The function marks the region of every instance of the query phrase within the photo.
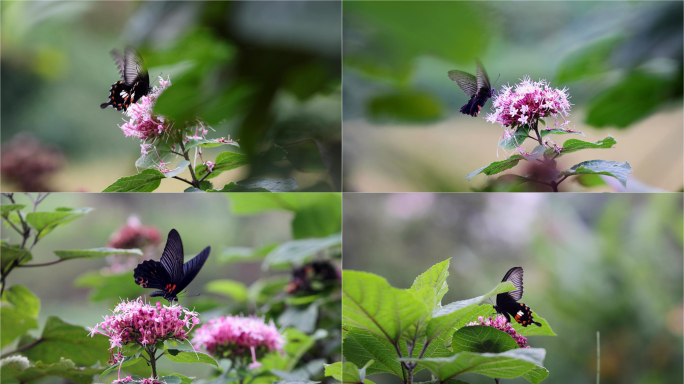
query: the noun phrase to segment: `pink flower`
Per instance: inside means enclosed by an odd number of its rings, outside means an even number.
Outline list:
[[[144,346],[170,340],[183,341],[189,339],[188,333],[199,323],[198,314],[183,308],[179,305],[163,306],[158,301],[155,307],[146,303],[140,298],[132,301],[122,301],[114,310],[112,316],[106,316],[103,322],[91,329],[91,338],[95,333],[107,336],[110,340],[110,355],[113,355],[114,349],[120,348],[129,343],[134,343]],[[119,352],[116,358],[110,359],[115,363],[123,357]]]
[[[207,161],[203,164],[208,168],[209,172],[213,171],[213,169],[214,165],[216,164],[210,161]]]
[[[125,225],[119,228],[111,235],[107,246],[112,248],[127,249],[139,248],[143,250],[144,254],[148,255],[154,252],[160,244],[161,239],[159,230],[155,227],[151,226],[143,226],[137,217],[131,215]],[[112,255],[107,257],[110,266],[105,270],[110,273],[119,273],[131,270],[140,262],[141,257],[133,255]]]
[[[517,334],[515,329],[511,325],[505,317],[501,316],[497,316],[492,319],[492,317],[486,318],[481,316],[477,318],[479,322],[472,322],[465,325],[467,326],[482,325],[489,326],[493,327],[509,334],[516,342],[520,348],[531,348],[526,345],[527,339],[523,336]]]
[[[119,379],[115,380],[111,383],[116,384],[121,383],[132,382],[134,381],[131,376],[132,375],[129,375],[122,379]]]
[[[563,118],[569,115],[571,105],[568,100],[567,88],[559,89],[550,87],[546,80],[541,80],[537,82],[532,82],[529,76],[525,76],[522,82],[512,87],[506,85],[502,86],[502,90],[493,99],[493,113],[487,115],[486,120],[492,123],[500,123],[503,127],[514,128],[535,121],[541,117],[551,116],[555,118],[559,115]],[[559,125],[556,119],[556,126],[564,126],[570,122],[566,121]]]
[[[126,137],[131,136],[136,137],[144,141],[152,140],[153,141],[159,138],[165,133],[169,131],[172,125],[164,116],[153,114],[152,110],[157,99],[161,93],[171,85],[170,79],[167,77],[166,81],[159,77],[159,86],[155,86],[149,94],[140,98],[139,102],[131,105],[126,111],[126,115],[132,119],[120,126]],[[143,147],[142,151],[144,155],[149,147]]]
[[[284,341],[273,322],[266,324],[263,318],[236,316],[226,316],[210,320],[196,331],[192,341],[193,345],[197,348],[202,348],[217,357],[245,360],[251,357],[252,362],[248,367],[253,369],[262,365],[256,361],[268,351],[282,351]]]

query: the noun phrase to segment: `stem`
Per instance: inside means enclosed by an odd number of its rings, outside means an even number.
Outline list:
[[[190,184],[199,189],[199,183],[194,172],[193,165],[190,159],[188,155],[188,151],[185,150],[185,147],[183,141],[183,137],[181,137],[180,144],[181,149],[183,154],[183,157],[189,162],[191,162],[190,166],[188,168],[190,172],[192,179],[192,183]]]
[[[599,384],[600,382],[600,333],[598,330],[596,335],[597,339],[597,372],[596,383]]]
[[[60,259],[52,262],[36,264],[18,265],[17,267],[21,268],[26,267],[38,267],[52,265],[68,260],[69,259]]]
[[[543,142],[540,134],[538,130],[538,119],[537,119],[534,124],[533,128],[535,133],[537,137],[537,139],[536,140],[540,143],[538,144],[543,145]]]
[[[32,347],[38,344],[44,340],[41,338],[23,346],[17,348],[16,350],[0,355],[0,358],[4,358],[10,355],[23,351]]]
[[[189,181],[183,178],[177,176],[173,176],[174,179],[177,179],[182,181],[190,185],[193,185],[192,182]]]
[[[499,378],[495,378],[495,383],[498,384],[500,383],[500,379]]]
[[[155,378],[157,377],[156,365],[156,361],[159,357],[155,357],[156,352],[156,348],[154,349],[146,349],[146,353],[147,351],[149,358],[150,356],[149,363],[152,369],[152,377]]]

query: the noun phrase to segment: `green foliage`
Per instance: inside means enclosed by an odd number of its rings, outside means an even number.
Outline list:
[[[87,368],[77,367],[74,362],[68,359],[62,359],[58,362],[53,364],[46,364],[41,361],[37,361],[34,365],[24,369],[16,364],[6,368],[3,365],[2,379],[4,383],[24,383],[52,376],[57,376],[77,384],[92,384],[94,376],[99,374],[104,368]]]
[[[578,164],[565,171],[561,171],[560,175],[568,175],[568,176],[584,174],[599,174],[613,177],[619,180],[622,185],[626,187],[627,176],[632,170],[629,164],[625,162],[623,163],[613,161],[597,160],[592,160],[590,161],[586,161]]]
[[[301,265],[321,252],[334,248],[341,247],[342,241],[342,237],[341,232],[324,237],[312,238],[308,239],[294,240],[283,243],[271,250],[266,256],[262,265],[262,269],[275,268],[281,268],[288,267],[292,265]]]
[[[372,383],[370,380],[366,381],[366,369],[375,362],[373,360],[369,360],[367,364],[360,369],[354,364],[350,362],[329,364],[325,366],[325,375],[330,376],[339,381],[346,383],[355,383],[357,384]]]
[[[669,101],[676,92],[677,87],[681,87],[681,76],[673,79],[668,79],[655,75],[643,72],[634,71],[629,74],[619,83],[603,91],[593,99],[587,113],[587,123],[598,128],[612,126],[619,128],[624,128],[642,119],[655,112],[657,108]]]
[[[499,141],[498,146],[505,149],[515,149],[522,145],[526,139],[530,138],[530,135],[534,133],[528,124],[523,126],[518,126],[513,132],[509,132]],[[542,128],[539,132],[541,138],[554,134],[558,134],[562,135],[567,134],[574,134],[582,136],[586,136],[582,132],[559,128]]]
[[[57,227],[62,226],[74,220],[83,216],[92,210],[91,208],[82,208],[80,209],[58,210],[54,212],[31,212],[26,215],[26,220],[38,233],[38,239],[42,238]]]
[[[465,176],[468,181],[478,174],[483,173],[489,176],[500,173],[504,171],[512,168],[516,166],[520,160],[526,160],[525,156],[517,154],[515,154],[504,160],[493,162],[489,165],[481,168]]]
[[[79,276],[75,282],[75,287],[85,287],[94,288],[90,294],[90,299],[96,302],[113,299],[124,298],[137,297],[145,294],[145,289],[134,283],[134,279],[130,273],[125,273],[113,275],[103,275],[98,272],[91,271]]]
[[[233,299],[234,300],[239,302],[243,302],[247,300],[248,296],[248,290],[245,284],[238,281],[231,280],[225,279],[220,280],[215,280],[205,285],[205,289],[207,292],[219,294]]]
[[[80,366],[90,366],[97,363],[104,364],[109,358],[108,350],[109,348],[109,341],[105,336],[97,334],[90,337],[87,330],[82,327],[70,324],[54,316],[50,316],[37,343],[23,352],[28,358],[34,361],[42,361],[45,363],[57,363],[63,358],[68,358],[76,364]]]
[[[463,373],[477,373],[496,378],[513,378],[522,376],[537,384],[548,375],[548,371],[541,366],[545,353],[544,349],[524,349],[508,334],[490,326],[466,326],[469,322],[477,321],[478,316],[490,316],[494,311],[491,305],[479,305],[488,298],[516,289],[511,282],[502,282],[484,295],[472,299],[441,305],[441,299],[448,289],[446,281],[449,274],[449,259],[435,265],[416,278],[410,289],[406,290],[391,287],[386,280],[374,274],[347,270],[343,271],[343,351],[348,365],[335,365],[326,370],[326,375],[339,376],[342,371],[349,372],[349,382],[364,382],[357,367],[373,362],[372,366],[366,366],[368,374],[389,373],[398,376],[405,382],[412,382],[413,375],[423,369],[428,369],[443,383]],[[534,314],[543,327],[521,328],[518,324],[512,325],[522,335],[555,335],[546,321]]]
[[[8,245],[4,244],[0,246],[0,259],[1,267],[3,274],[7,273],[9,268],[15,260],[20,260],[19,265],[24,264],[32,259],[32,255],[28,249],[21,249],[19,245]]]
[[[378,123],[392,122],[417,123],[423,123],[436,121],[443,116],[443,107],[439,99],[428,93],[415,91],[401,91],[388,94],[378,95],[368,101],[366,113],[371,121]]]
[[[603,74],[611,69],[609,58],[615,48],[624,40],[624,36],[609,36],[592,42],[572,53],[561,62],[557,70],[556,81],[560,83],[571,82],[591,78]]]
[[[595,142],[588,142],[576,139],[570,139],[565,141],[559,153],[553,148],[546,148],[546,155],[552,156],[555,154],[555,158],[560,157],[565,154],[575,152],[584,149],[591,149],[610,148],[617,143],[615,139],[611,136],[608,136],[606,139]]]
[[[115,364],[104,370],[101,374],[98,380],[100,380],[110,372],[119,370],[121,368],[133,365],[143,360],[141,356],[136,355],[124,357],[118,364]]]
[[[545,350],[540,348],[519,349],[521,348],[499,353],[485,353],[461,352],[449,357],[439,358],[411,359],[402,359],[402,361],[413,362],[421,361],[441,382],[461,374],[470,373],[477,373],[494,378],[512,379],[523,375],[541,365],[545,356]]]
[[[310,237],[321,237],[334,234],[341,231],[341,194],[332,193],[302,194],[280,194],[276,195],[260,194],[235,194],[229,195],[232,210],[234,214],[248,215],[255,214],[270,210],[286,210],[294,212],[295,216],[292,223],[294,239],[298,239]]]
[[[57,250],[53,252],[61,259],[64,260],[79,258],[90,258],[88,259],[106,257],[106,256],[118,254],[125,255],[135,255],[142,256],[142,251],[138,249],[127,249],[105,248],[92,248],[94,249],[78,250]]]
[[[2,300],[3,304],[0,308],[0,347],[4,348],[18,338],[24,335],[27,331],[38,328],[38,324],[37,320],[40,309],[40,299],[36,296],[25,287],[20,285],[16,285],[5,290],[2,295]]]
[[[151,192],[158,188],[162,180],[167,177],[161,172],[155,169],[146,169],[136,175],[120,178],[115,182],[104,190],[101,192]]]
[[[201,363],[210,364],[218,367],[218,363],[210,356],[204,353],[190,350],[169,349],[165,351],[164,355],[168,360],[179,363]]]

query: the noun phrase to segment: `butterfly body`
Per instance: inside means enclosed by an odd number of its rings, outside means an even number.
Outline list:
[[[151,297],[161,296],[169,302],[178,301],[177,295],[190,284],[204,264],[209,255],[211,248],[207,247],[195,257],[184,264],[184,256],[181,238],[176,230],[172,229],[169,234],[165,248],[160,261],[150,260],[145,260],[135,268],[134,273],[135,283],[144,288],[150,288],[159,289],[150,294]]]
[[[514,267],[508,271],[502,280],[502,282],[510,281],[515,286],[515,290],[503,293],[497,295],[496,300],[496,304],[494,308],[497,312],[505,316],[510,323],[512,318],[524,327],[533,324],[541,327],[541,323],[535,322],[530,308],[523,303],[517,302],[522,298],[523,292],[523,271],[522,267]]]
[[[475,117],[480,113],[487,100],[493,96],[494,91],[491,85],[487,74],[481,62],[477,59],[476,63],[477,69],[477,76],[472,75],[463,71],[455,70],[449,71],[448,75],[451,80],[457,83],[462,90],[470,97],[469,101],[460,109],[461,113]]]
[[[149,93],[150,87],[149,74],[144,68],[142,60],[135,50],[131,47],[127,47],[123,56],[117,50],[112,50],[110,53],[116,64],[122,79],[111,86],[109,96],[109,102],[99,105],[103,109],[110,105],[114,108],[120,111],[126,111],[130,106],[141,98]]]

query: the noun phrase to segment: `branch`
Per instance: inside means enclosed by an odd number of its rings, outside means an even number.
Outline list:
[[[23,346],[19,347],[15,350],[1,355],[0,358],[4,358],[10,355],[29,349],[43,341],[43,339],[41,338]]]
[[[177,176],[173,176],[172,178],[177,179],[186,183],[190,185],[194,186],[193,183],[183,178]]]
[[[46,263],[32,264],[18,265],[17,267],[21,268],[26,267],[38,267],[52,265],[68,260],[70,259],[60,259],[55,261]]]

